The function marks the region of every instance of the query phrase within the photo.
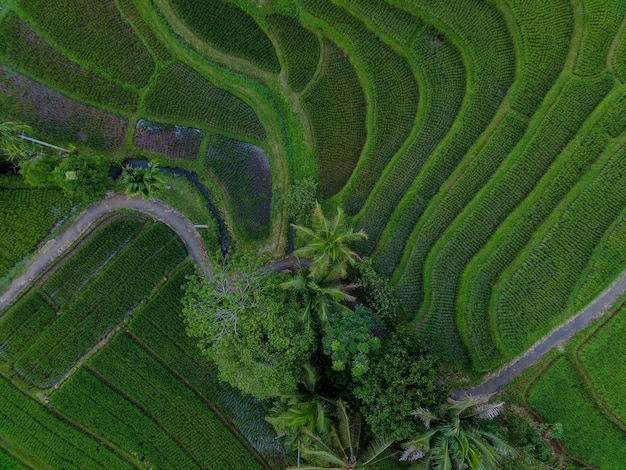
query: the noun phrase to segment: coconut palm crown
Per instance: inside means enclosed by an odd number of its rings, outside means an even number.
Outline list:
[[[359,259],[357,254],[348,247],[351,243],[367,238],[367,234],[362,230],[356,232],[347,223],[344,211],[338,207],[336,217],[328,220],[324,215],[320,204],[316,202],[310,228],[297,225],[292,225],[295,229],[304,234],[307,240],[306,245],[292,253],[297,257],[311,258],[310,277],[318,278],[324,274],[337,278],[345,278],[347,265],[352,265]]]
[[[498,468],[498,464],[502,457],[513,453],[513,449],[496,435],[480,428],[479,419],[492,419],[498,415],[505,403],[489,404],[477,404],[471,400],[464,400],[457,403],[450,403],[440,408],[436,414],[420,407],[412,413],[424,423],[425,430],[413,440],[402,444],[404,451],[400,460],[414,462],[412,469],[429,470],[489,470]]]

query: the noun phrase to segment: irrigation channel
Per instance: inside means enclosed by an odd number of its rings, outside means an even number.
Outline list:
[[[214,205],[207,189],[198,179],[197,174],[179,167],[166,167],[158,166],[159,170],[165,173],[177,174],[186,176],[189,181],[196,186],[207,202],[208,207],[215,218],[218,225],[221,253],[223,258],[226,258],[228,251],[227,234],[224,222]],[[116,180],[121,174],[123,167],[144,168],[148,166],[149,161],[144,159],[130,159],[124,161],[120,167],[113,168],[109,172],[109,176]]]

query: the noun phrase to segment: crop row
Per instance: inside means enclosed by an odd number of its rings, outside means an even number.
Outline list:
[[[167,431],[163,429],[140,408],[85,368],[81,368],[57,391],[50,396],[50,403],[59,411],[125,451],[137,456],[137,463],[143,462],[150,467],[175,469],[179,468],[192,469],[200,467],[181,448]]]
[[[95,232],[81,244],[74,249],[68,259],[63,259],[61,264],[49,275],[45,279],[41,286],[42,290],[53,299],[56,304],[61,307],[74,298],[77,292],[110,261],[112,257],[128,243],[143,227],[143,220],[132,217],[124,217],[106,222],[104,226],[97,227]]]
[[[292,90],[296,92],[301,92],[313,78],[319,62],[321,53],[320,46],[320,41],[316,34],[304,28],[297,19],[281,15],[269,15],[267,19],[271,32],[276,35],[284,59],[286,71],[286,80]]]
[[[278,445],[274,429],[264,420],[265,410],[262,404],[251,396],[244,396],[236,389],[218,380],[218,371],[200,352],[196,339],[187,336],[181,314],[182,307],[181,300],[183,293],[181,288],[185,281],[184,276],[192,272],[191,266],[187,264],[169,277],[168,281],[162,285],[156,295],[137,311],[129,326],[134,336],[156,354],[167,367],[186,380],[196,390],[209,399],[261,455],[267,457],[277,455]]]
[[[39,31],[43,31],[53,45],[87,68],[97,70],[101,75],[112,78],[122,84],[128,84],[137,89],[144,87],[154,72],[155,66],[153,59],[129,23],[124,20],[116,6],[114,1],[82,0],[20,0],[19,5],[20,9],[37,24]]]
[[[359,20],[344,9],[326,0],[304,0],[306,12],[315,17],[308,20],[321,24],[323,28],[338,32],[336,40],[345,43],[346,49],[363,73],[371,120],[368,151],[356,169],[354,183],[349,186],[344,204],[347,212],[353,215],[359,211],[373,188],[380,174],[408,137],[416,117],[418,98],[418,90],[416,81],[411,69],[405,58],[399,55],[373,33]],[[327,183],[322,179],[321,188]]]
[[[74,94],[83,99],[112,106],[125,111],[132,111],[136,108],[138,100],[138,94],[134,91],[125,88],[93,72],[84,69],[79,65],[73,62],[48,43],[14,13],[10,13],[2,23],[0,30],[0,54],[4,56],[8,64],[24,72],[28,75],[48,84],[54,88]]]
[[[623,28],[621,35],[618,39],[618,43],[614,52],[612,63],[613,68],[617,77],[622,83],[626,83],[626,28]]]
[[[341,53],[334,44],[324,40],[324,47],[321,68],[317,78],[303,96],[303,104],[309,119],[315,145],[315,155],[318,175],[322,183],[319,189],[321,195],[327,197],[339,192],[349,179],[358,161],[366,139],[366,121],[365,98],[355,71],[345,55]]]
[[[56,312],[39,294],[35,289],[24,297],[7,312],[4,316],[0,317],[0,357],[4,360],[9,360],[16,355],[35,338],[46,325],[54,319]]]
[[[487,182],[526,131],[527,121],[516,112],[508,112],[488,139],[476,148],[475,157],[458,168],[453,175],[454,183],[438,194],[427,208],[415,227],[408,243],[410,247],[405,256],[408,260],[402,265],[402,269],[394,280],[396,293],[405,309],[414,313],[422,302],[424,294],[423,283],[423,269],[428,255],[432,247],[453,222],[456,217]],[[385,253],[401,253],[404,247],[399,245],[392,239],[386,239],[383,246],[378,251],[374,263],[378,271],[391,276],[394,266],[384,257]],[[403,224],[401,215],[397,226],[409,226]]]
[[[503,21],[491,5],[473,2],[442,2],[419,3],[413,2],[409,5],[415,15],[425,14],[429,16],[444,17],[449,27],[444,32],[448,36],[434,38],[435,43],[453,40],[469,65],[466,74],[468,94],[451,133],[442,141],[417,174],[401,175],[400,184],[407,189],[402,196],[379,243],[383,249],[374,255],[384,266],[387,273],[400,263],[403,248],[407,246],[409,237],[431,199],[465,156],[472,158],[468,151],[493,118],[504,97],[504,92],[510,85],[513,79],[515,64],[510,37]],[[413,149],[409,149],[404,159],[409,161]],[[469,15],[476,20],[471,22],[465,21]],[[415,306],[407,306],[408,311]]]
[[[161,61],[166,62],[171,59],[171,55],[166,47],[155,35],[148,23],[143,18],[137,8],[133,0],[116,0],[116,3],[123,17],[132,25],[134,29],[147,45],[148,48],[152,53],[155,58]]]
[[[503,14],[512,16],[512,20],[515,24],[513,33],[518,32],[519,39],[515,33],[513,36],[521,52],[518,56],[522,62],[520,66],[521,70],[516,78],[516,92],[511,107],[528,116],[532,115],[543,100],[557,78],[561,71],[568,53],[573,31],[574,17],[570,2],[555,1],[529,4],[526,0],[514,0],[500,3],[504,4],[501,8]]]
[[[183,260],[185,253],[185,249],[180,240],[165,226],[159,223],[151,226],[139,235],[123,250],[108,263],[105,268],[82,289],[73,301],[59,311],[58,318],[38,337],[36,342],[22,355],[15,362],[14,369],[35,385],[44,388],[54,385],[75,362],[139,303],[147,295],[162,276]]]
[[[113,149],[119,147],[123,142],[128,124],[127,120],[110,113],[80,103],[51,90],[36,82],[12,71],[4,66],[0,66],[0,114],[8,119],[29,124],[35,132],[45,135],[48,140],[52,139],[64,145],[69,142],[81,142],[95,149]]]
[[[463,350],[455,324],[456,311],[455,301],[464,267],[487,241],[509,214],[530,192],[552,162],[577,132],[580,126],[603,98],[613,83],[605,76],[598,80],[586,80],[575,77],[566,82],[554,103],[532,123],[527,136],[511,155],[509,160],[495,175],[490,182],[481,192],[481,196],[465,207],[461,217],[457,219],[450,234],[439,241],[431,251],[424,272],[430,274],[424,278],[426,297],[420,313],[425,319],[426,334],[434,349],[449,359],[454,359]]]
[[[451,41],[436,39],[443,33],[426,26],[417,35],[410,47],[415,65],[422,75],[424,83],[421,99],[425,104],[425,114],[419,126],[419,130],[408,148],[400,153],[394,160],[393,165],[387,173],[381,176],[373,196],[368,202],[358,223],[368,233],[368,240],[359,244],[359,252],[368,254],[372,251],[395,209],[435,148],[451,129],[463,104],[466,90],[466,82],[465,67],[459,51]]]
[[[600,107],[590,119],[593,123],[579,133],[569,146],[561,153],[539,187],[534,192],[509,218],[507,224],[509,228],[493,238],[469,264],[464,275],[458,304],[459,318],[459,326],[466,345],[470,350],[474,367],[483,370],[488,369],[498,357],[492,337],[496,334],[494,328],[495,322],[490,320],[489,303],[492,289],[501,273],[528,241],[542,222],[573,187],[580,178],[601,155],[608,142],[604,122],[613,105],[622,101],[618,99],[608,105]]]
[[[626,404],[623,399],[626,394],[626,382],[624,378],[626,374],[626,361],[624,361],[624,348],[620,347],[626,334],[626,303],[619,308],[617,312],[578,349],[577,356],[590,378],[594,388],[608,407],[622,423],[626,423]]]
[[[137,123],[133,138],[133,144],[141,149],[150,151],[159,152],[172,157],[192,160],[197,157],[203,136],[203,131],[190,127],[162,124],[140,119]]]
[[[269,236],[270,222],[270,214],[272,195],[272,181],[268,159],[262,148],[248,143],[242,142],[219,135],[215,135],[211,137],[205,160],[207,167],[221,182],[224,186],[232,209],[232,216],[237,227],[247,238],[256,239],[261,239]]]
[[[119,334],[96,356],[91,361],[91,366],[112,385],[117,389],[122,390],[127,397],[149,412],[150,416],[171,434],[176,437],[177,442],[197,461],[216,468],[259,468],[260,466],[222,422],[217,417],[205,402],[126,334]]]
[[[601,0],[585,0],[583,11],[583,30],[582,41],[577,54],[574,73],[585,76],[595,75],[605,70],[609,48],[619,29],[626,9],[626,0],[615,0],[608,2]]]
[[[25,256],[34,250],[38,243],[43,239],[66,212],[68,208],[62,191],[49,189],[0,189],[0,277],[6,274],[6,272]]]
[[[189,26],[196,33],[210,44],[227,53],[250,61],[259,67],[275,73],[280,72],[280,64],[272,43],[265,33],[252,17],[235,5],[219,0],[173,0],[172,4],[176,12]]]
[[[34,460],[41,463],[42,467],[52,470],[65,470],[70,468],[99,469],[120,469],[133,468],[128,463],[122,460],[107,447],[97,440],[74,427],[52,413],[42,405],[27,397],[5,379],[0,376],[0,434],[25,452],[33,456]]]
[[[593,256],[584,274],[570,297],[570,308],[574,311],[580,310],[598,295],[614,279],[626,269],[626,208],[618,217],[594,252]]]
[[[27,470],[28,467],[24,466],[18,461],[14,459],[11,455],[4,451],[5,450],[0,449],[0,468],[7,470]]]
[[[403,203],[392,217],[380,242],[381,246],[376,254],[376,266],[379,271],[390,275],[399,262],[405,246],[411,247],[404,255],[402,268],[404,272],[397,289],[407,310],[415,310],[422,299],[421,285],[423,264],[430,249],[454,218],[488,180],[499,164],[521,137],[524,130],[523,122],[518,118],[509,114],[501,121],[484,148],[475,148],[471,158],[476,160],[462,166],[462,171],[456,171],[456,181],[439,197],[444,208],[437,208],[424,215],[426,222],[419,219],[428,200],[414,188],[406,195]],[[524,3],[509,2],[508,6],[513,12],[520,26],[522,57],[525,61],[523,72],[516,77],[515,94],[513,101],[515,107],[525,113],[531,114],[552,84],[559,71],[567,51],[567,35],[571,33],[571,19],[568,15],[569,9],[565,3],[552,2],[527,8]],[[465,45],[468,49],[477,48],[477,53],[484,50],[490,43],[491,38],[485,38],[483,33],[476,31]],[[485,56],[482,67],[494,65],[498,60],[506,64],[507,58],[503,53],[500,58]],[[481,73],[482,86],[489,91],[492,78]],[[468,28],[465,24],[458,27],[461,32]],[[449,15],[445,15],[446,22],[454,18]],[[540,20],[543,27],[535,27]],[[473,26],[480,29],[480,22]],[[462,37],[467,37],[469,32],[465,32]]]
[[[218,130],[222,130],[262,140],[266,137],[265,131],[253,110],[245,102],[228,92],[215,86],[197,72],[181,62],[175,62],[163,70],[158,76],[145,98],[145,106],[148,111],[176,123],[181,119]]]
[[[378,28],[388,35],[395,41],[402,45],[406,45],[413,36],[417,29],[424,25],[420,19],[400,9],[394,7],[384,2],[372,2],[368,0],[341,0],[340,4],[348,5],[356,10],[358,14],[374,24]]]
[[[595,467],[610,470],[619,470],[626,459],[626,435],[610,421],[595,405],[592,399],[587,393],[581,380],[576,371],[564,356],[552,363],[528,392],[526,401],[550,423],[563,423],[563,434],[561,440],[570,451]]]
[[[535,234],[537,242],[532,245],[532,252],[527,252],[510,267],[509,272],[495,288],[497,297],[495,312],[499,335],[507,352],[516,353],[526,347],[570,313],[566,308],[569,297],[591,256],[594,249],[607,229],[626,205],[626,144],[617,151],[609,147],[605,153],[609,158],[569,205],[563,208],[561,214],[549,221],[549,226],[541,235]]]

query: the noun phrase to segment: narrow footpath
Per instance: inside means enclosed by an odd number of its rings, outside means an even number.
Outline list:
[[[576,333],[589,325],[592,321],[608,312],[614,303],[626,290],[626,271],[617,280],[580,312],[553,330],[534,344],[524,353],[511,361],[496,372],[488,377],[478,386],[466,389],[451,389],[451,395],[453,399],[472,398],[486,398],[500,390],[511,380],[530,366],[539,358],[556,346],[561,344],[570,338]]]
[[[203,241],[192,223],[181,214],[158,200],[146,200],[139,198],[130,199],[123,195],[116,195],[90,205],[72,221],[70,225],[60,234],[46,243],[29,261],[25,272],[13,281],[0,297],[0,311],[15,299],[24,288],[28,287],[33,280],[61,255],[83,234],[95,223],[110,212],[121,209],[129,209],[143,213],[166,224],[181,238],[194,262],[210,275],[210,268],[207,255],[203,247]]]

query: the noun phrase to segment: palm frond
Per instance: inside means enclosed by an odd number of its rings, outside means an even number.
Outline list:
[[[474,416],[479,419],[487,419],[491,420],[498,416],[502,410],[504,406],[504,402],[493,404],[487,404],[489,403],[475,405],[474,409],[475,411]]]
[[[393,453],[387,452],[394,442],[388,435],[381,438],[375,438],[370,441],[364,453],[359,458],[363,461],[363,465],[374,464],[379,462],[394,455]]]
[[[356,454],[356,450],[358,446],[358,442],[354,443],[354,435],[347,410],[342,399],[338,399],[337,404],[339,420],[338,427],[339,425],[339,437],[345,448],[349,449],[350,457],[354,457]],[[359,435],[360,433],[360,423],[359,425]],[[359,437],[357,436],[357,442]]]
[[[427,409],[419,407],[410,414],[417,417],[422,421],[422,422],[427,429],[430,428],[430,422],[438,420],[438,416]]]

